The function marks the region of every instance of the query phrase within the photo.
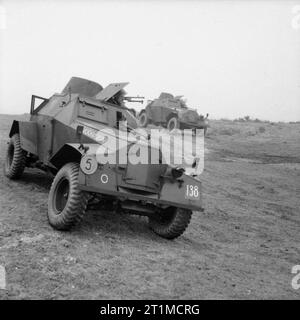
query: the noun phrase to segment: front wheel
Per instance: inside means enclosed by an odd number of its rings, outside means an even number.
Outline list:
[[[16,179],[20,178],[25,168],[26,162],[26,153],[21,147],[20,139],[20,135],[17,133],[12,136],[8,145],[5,162],[4,167],[4,175],[11,179]]]
[[[149,216],[149,226],[155,233],[164,238],[171,239],[178,237],[183,234],[191,220],[192,212],[191,210],[179,208],[171,207],[161,211],[158,215]]]
[[[68,230],[76,224],[80,222],[86,210],[89,197],[88,194],[80,190],[78,186],[79,165],[76,163],[68,163],[60,169],[54,179],[49,193],[48,204],[48,219],[51,226],[59,230]]]
[[[175,116],[174,116],[168,120],[167,124],[167,128],[170,132],[174,130],[175,129],[179,129],[179,121],[177,117]]]
[[[146,127],[148,125],[149,121],[147,114],[145,110],[144,110],[140,113],[139,118],[139,123],[141,127]]]

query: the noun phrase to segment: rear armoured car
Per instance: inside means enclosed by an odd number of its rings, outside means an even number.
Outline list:
[[[160,98],[155,99],[149,103],[147,105],[139,114],[139,123],[141,127],[146,127],[150,123],[157,125],[161,125],[171,131],[175,129],[204,129],[204,135],[209,127],[208,118],[208,113],[205,118],[203,115],[199,115],[196,110],[187,107],[185,102],[182,98],[182,96],[175,96],[175,97],[171,94],[162,92],[159,97]]]
[[[129,130],[134,130],[137,126],[137,121],[133,114],[123,104],[125,91],[123,89],[128,83],[113,83],[104,88],[97,83],[79,78],[73,77],[62,92],[47,98],[32,96],[29,121],[13,121],[9,135],[10,139],[8,145],[4,168],[5,175],[11,179],[19,179],[26,167],[35,167],[54,174],[54,179],[49,193],[48,206],[48,219],[51,226],[60,230],[67,230],[79,222],[88,208],[111,210],[147,216],[150,228],[159,235],[169,239],[176,238],[184,232],[190,221],[192,214],[192,210],[202,211],[201,193],[201,181],[185,174],[183,170],[161,163],[155,164],[109,163],[103,164],[98,161],[97,154],[101,145],[96,136],[101,130],[108,128],[114,132],[120,129],[123,119],[127,121]],[[36,100],[41,100],[40,104],[36,107]],[[121,151],[116,149],[116,156]]]

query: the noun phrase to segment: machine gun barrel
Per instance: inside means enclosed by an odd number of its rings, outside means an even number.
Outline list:
[[[143,102],[145,98],[146,97],[138,96],[125,96],[124,99],[125,100],[129,102],[132,102],[143,103]]]

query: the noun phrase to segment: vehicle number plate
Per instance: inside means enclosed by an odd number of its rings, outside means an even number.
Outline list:
[[[191,199],[195,200],[200,199],[200,193],[199,186],[197,185],[192,185],[188,184],[186,185],[185,194],[185,198],[187,199]]]

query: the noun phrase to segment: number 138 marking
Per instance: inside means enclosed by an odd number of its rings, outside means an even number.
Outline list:
[[[200,195],[198,186],[196,185],[186,185],[186,192],[185,194],[186,198],[198,199]]]

